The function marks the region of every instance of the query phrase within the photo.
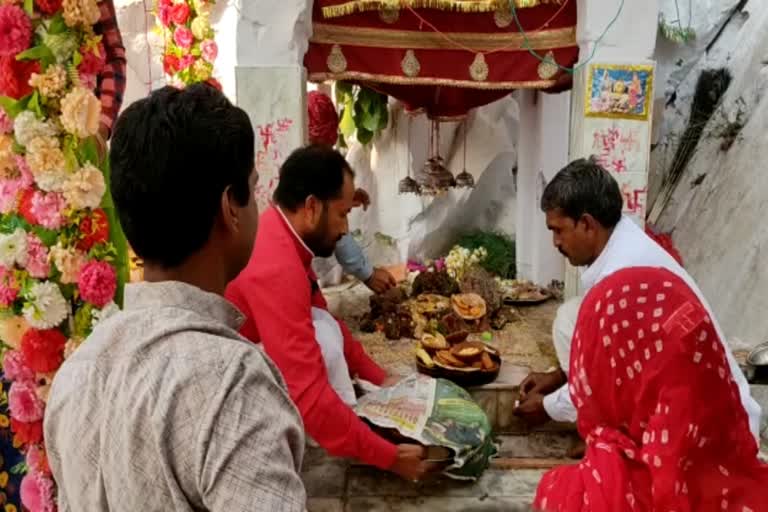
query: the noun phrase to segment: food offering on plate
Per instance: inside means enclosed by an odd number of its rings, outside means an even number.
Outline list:
[[[488,314],[492,316],[496,314],[503,306],[502,302],[503,296],[500,284],[494,276],[480,266],[475,265],[469,268],[464,274],[460,283],[460,292],[464,294],[474,293],[482,297],[486,303]]]
[[[417,367],[419,372],[435,377],[444,378],[451,380],[458,384],[467,386],[480,385],[492,382],[498,375],[501,363],[501,358],[498,350],[483,342],[472,340],[452,344],[441,334],[433,334],[425,333],[416,348]]]
[[[444,336],[439,333],[432,334],[428,333],[424,333],[422,337],[421,342],[421,346],[429,350],[447,350],[451,348],[451,346]]]
[[[397,287],[379,295],[372,295],[369,300],[370,311],[361,317],[360,327],[363,332],[383,332],[388,339],[396,340],[401,338],[414,336],[416,325],[408,302],[408,293],[401,287]]]
[[[432,268],[421,271],[410,286],[406,282],[383,294],[370,296],[370,311],[360,318],[360,329],[367,333],[382,332],[388,339],[395,340],[405,338],[420,339],[424,333],[442,332],[449,344],[465,341],[470,334],[503,329],[506,324],[519,319],[515,309],[503,304],[502,282],[478,265],[466,269],[460,283],[450,276],[444,269]]]
[[[444,333],[451,343],[464,341],[469,334],[474,333],[481,333],[491,329],[491,316],[484,300],[477,294],[470,293],[468,294],[460,294],[452,296],[451,301],[451,310],[440,319],[439,326],[440,330]],[[463,337],[455,335],[460,332]]]
[[[536,304],[544,302],[552,298],[552,293],[548,290],[529,281],[525,280],[501,280],[500,284],[502,291],[504,304]]]
[[[459,284],[444,270],[422,271],[414,280],[411,289],[411,297],[417,297],[423,294],[434,294],[449,297],[454,294],[459,292]]]
[[[465,294],[456,294],[451,297],[451,305],[454,312],[460,317],[465,320],[479,320],[486,316],[487,312],[486,302],[480,295],[473,293],[467,293]]]
[[[416,297],[412,305],[412,311],[425,316],[429,318],[442,316],[451,309],[451,301],[449,298],[435,294],[422,294]]]

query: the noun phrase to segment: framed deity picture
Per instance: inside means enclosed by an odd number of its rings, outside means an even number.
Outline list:
[[[653,65],[645,65],[591,64],[589,68],[587,81],[585,109],[584,116],[589,117],[620,118],[624,119],[647,120],[650,113],[651,104],[653,100]]]

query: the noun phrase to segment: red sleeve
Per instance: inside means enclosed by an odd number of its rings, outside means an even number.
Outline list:
[[[311,315],[310,284],[304,272],[285,272],[285,268],[261,272],[258,281],[243,275],[237,282],[247,307],[246,314],[253,317],[262,343],[266,352],[279,368],[287,384],[290,396],[298,408],[303,419],[307,433],[333,456],[357,458],[364,463],[384,469],[390,468],[395,462],[397,451],[396,446],[377,435],[341,400],[329,383],[320,348],[316,340]]]
[[[341,329],[344,339],[344,353],[351,375],[356,375],[365,380],[380,386],[387,377],[387,373],[368,356],[360,342],[354,338],[347,325],[342,321],[337,319]]]

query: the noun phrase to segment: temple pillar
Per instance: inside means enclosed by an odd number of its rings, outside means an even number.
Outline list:
[[[658,21],[658,2],[618,2],[614,0],[578,0],[577,38],[580,48],[580,62],[575,66],[573,90],[559,95],[538,95],[539,100],[534,102],[532,92],[521,92],[521,126],[519,144],[517,239],[519,275],[543,285],[558,275],[566,282],[566,297],[578,294],[579,271],[569,266],[552,247],[550,235],[545,236],[543,215],[539,215],[538,201],[544,184],[568,161],[596,154],[620,182],[625,198],[625,211],[642,223],[644,219],[650,142],[652,92],[646,88],[640,91],[649,108],[640,115],[597,115],[589,111],[588,90],[596,83],[594,69],[602,73],[609,67],[609,77],[622,79],[620,69],[631,71],[633,66],[649,66],[646,75],[640,67],[640,86],[653,85],[653,60]],[[625,92],[620,85],[616,91],[616,101],[621,102]],[[563,139],[560,129],[568,126],[570,134]],[[624,88],[633,86],[631,72]],[[638,95],[633,93],[631,102],[638,101]],[[555,272],[557,267],[566,271]]]

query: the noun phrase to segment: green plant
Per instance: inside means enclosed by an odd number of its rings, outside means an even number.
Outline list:
[[[339,144],[345,148],[346,142],[353,134],[360,144],[366,145],[371,142],[376,135],[387,126],[389,121],[388,100],[387,96],[364,86],[356,85],[346,82],[337,82],[335,87],[336,101],[341,108],[339,129],[340,133]]]
[[[690,25],[687,27],[683,27],[679,20],[667,23],[663,14],[660,14],[659,21],[659,29],[664,37],[677,44],[684,44],[696,39],[696,32]]]
[[[503,234],[484,231],[475,231],[460,236],[456,244],[467,249],[472,250],[483,247],[488,255],[478,264],[483,268],[492,274],[500,277],[504,279],[514,279],[516,275],[516,261],[515,242],[509,237]]]

